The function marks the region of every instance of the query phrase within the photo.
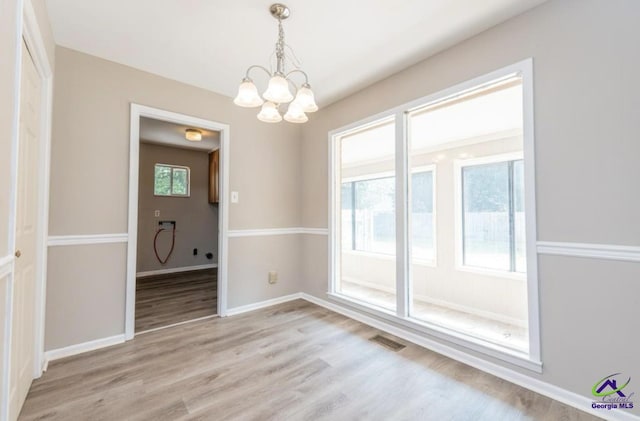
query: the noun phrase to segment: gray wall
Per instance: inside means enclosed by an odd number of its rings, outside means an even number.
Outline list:
[[[255,110],[236,107],[230,98],[62,47],[57,47],[51,166],[50,235],[108,234],[127,233],[130,102],[137,103],[228,124],[231,128],[230,149],[230,190],[240,192],[240,203],[229,205],[229,229],[283,228],[300,226],[300,126],[288,124],[268,125],[256,120]],[[68,346],[124,333],[126,244],[51,247],[49,252],[45,344],[47,350]],[[261,238],[229,238],[228,304],[230,308],[300,291],[299,261],[289,254],[300,249],[299,235]],[[273,268],[281,273],[278,283],[269,286],[267,275]]]
[[[179,268],[216,263],[218,258],[218,205],[208,203],[209,165],[209,157],[207,152],[176,148],[146,143],[140,143],[138,216],[137,273],[162,269]],[[190,197],[162,197],[154,195],[154,169],[156,162],[190,167]],[[166,264],[162,265],[155,256],[153,245],[156,232],[159,228],[158,220],[176,220],[176,236],[174,249]],[[167,225],[166,230],[159,235],[157,244],[160,257],[164,259],[170,249],[171,239],[171,231]],[[154,210],[160,210],[160,217],[154,217]],[[210,251],[214,258],[210,260],[205,256]],[[193,255],[193,248],[198,248],[198,255]]]
[[[640,131],[640,79],[636,76],[640,65],[639,31],[640,2],[633,0],[553,0],[508,21],[319,111],[303,129],[303,161],[302,222],[306,227],[326,227],[328,176],[327,132],[331,130],[529,57],[534,58],[534,82],[538,240],[640,246],[640,197],[638,193],[640,143],[637,138]],[[636,379],[640,378],[640,341],[636,335],[640,292],[640,264],[570,257],[540,256],[539,267],[542,356],[544,367],[541,375],[520,371],[589,398],[593,383],[608,374],[621,372]],[[321,298],[327,298],[327,238],[308,235],[303,240],[303,278],[305,291]],[[633,390],[640,390],[637,382]],[[637,405],[633,413],[640,413]]]

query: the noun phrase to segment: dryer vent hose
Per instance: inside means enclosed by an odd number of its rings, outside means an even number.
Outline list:
[[[176,227],[174,222],[172,225],[172,235],[171,246],[166,258],[162,259],[159,255],[157,244],[158,238],[161,233],[167,229],[163,228],[159,228],[156,233],[154,239],[154,249],[155,255],[157,259],[162,265],[166,264],[172,253],[174,249],[175,243],[175,239]]]

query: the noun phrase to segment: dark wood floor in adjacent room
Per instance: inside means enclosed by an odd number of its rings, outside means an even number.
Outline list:
[[[405,348],[394,350],[369,340],[377,334],[400,341],[373,328],[302,300],[222,319],[213,318],[143,334],[124,344],[52,362],[43,377],[35,381],[25,403],[20,420],[298,420],[567,420],[594,420],[592,416],[415,345],[401,341]]]
[[[217,269],[202,270],[138,278],[136,284],[136,308],[135,333],[203,317],[215,315],[217,311]]]

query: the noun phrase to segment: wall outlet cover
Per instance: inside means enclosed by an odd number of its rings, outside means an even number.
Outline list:
[[[276,283],[278,279],[278,275],[277,271],[270,271],[269,273],[268,280],[270,284],[274,284]]]

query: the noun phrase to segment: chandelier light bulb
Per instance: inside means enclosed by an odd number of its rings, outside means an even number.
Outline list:
[[[298,102],[295,101],[290,104],[286,113],[284,117],[285,120],[292,123],[304,123],[308,121],[308,118],[304,112],[301,106]]]
[[[267,100],[276,103],[287,103],[293,100],[293,96],[289,89],[288,82],[285,78],[279,75],[274,75],[269,81],[268,87],[262,96]]]
[[[238,93],[234,101],[235,104],[242,107],[257,107],[263,104],[264,101],[262,99],[259,95],[256,87],[251,79],[245,78],[240,85],[238,89]]]
[[[296,95],[295,102],[298,103],[304,112],[314,112],[318,110],[318,106],[316,104],[314,94],[309,85],[305,83],[298,91]]]
[[[258,120],[268,123],[276,123],[282,121],[282,116],[281,116],[275,103],[268,101],[263,104],[260,112],[257,116]]]

